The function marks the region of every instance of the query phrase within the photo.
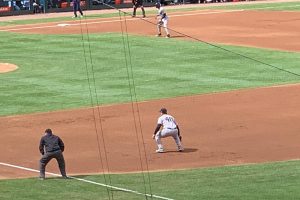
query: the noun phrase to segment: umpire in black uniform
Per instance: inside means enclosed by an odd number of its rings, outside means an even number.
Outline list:
[[[64,157],[62,152],[64,151],[64,144],[60,137],[57,136],[53,134],[51,129],[46,129],[45,131],[45,135],[41,138],[39,148],[41,155],[42,153],[42,157],[40,160],[40,179],[45,179],[45,170],[46,166],[53,157],[57,160],[61,174],[63,178],[68,178],[66,174],[65,167],[65,162]]]
[[[144,18],[146,17],[145,12],[145,10],[143,6],[143,0],[132,0],[133,8],[133,12],[132,17],[135,17],[136,15],[136,11],[138,7],[140,7],[142,11],[143,17]]]

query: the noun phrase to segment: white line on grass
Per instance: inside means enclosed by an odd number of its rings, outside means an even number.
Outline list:
[[[75,178],[77,177],[68,176],[72,179],[73,179],[84,182],[88,183],[105,187],[112,189],[118,190],[121,191],[135,194],[149,197],[166,200],[175,200],[173,199],[156,195],[147,194],[132,190],[124,188],[122,188],[105,184],[92,181],[80,178]],[[14,165],[6,163],[4,163],[0,162],[0,166],[1,165],[5,166],[19,169],[28,171],[35,172],[39,173],[39,170],[37,170],[30,168]],[[49,172],[46,172],[46,174],[55,176],[60,177],[61,175]]]
[[[169,17],[171,18],[176,17],[180,17],[197,15],[216,14],[228,13],[233,12],[240,12],[245,10],[240,9],[242,10],[237,10],[219,11],[202,12],[198,13],[191,13],[176,15],[170,15]],[[16,31],[27,30],[40,29],[49,28],[60,27],[62,28],[67,26],[61,26],[61,24],[54,24],[56,25],[39,26],[33,27],[15,28],[6,29],[0,30],[0,32],[9,31]],[[85,24],[83,25],[97,24],[106,23],[110,23],[124,21],[124,20],[117,19],[115,20],[108,20],[104,21],[90,22],[82,20],[82,22],[80,23],[68,24],[68,26],[79,26]],[[133,18],[129,19],[126,19],[126,21],[128,21],[141,20],[138,18]]]

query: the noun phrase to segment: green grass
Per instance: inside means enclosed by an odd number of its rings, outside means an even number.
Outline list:
[[[204,44],[187,41],[180,41],[173,39],[168,40],[150,37],[134,36],[129,36],[130,52],[125,38],[125,47],[120,34],[103,34],[77,35],[35,35],[0,32],[0,37],[6,40],[0,40],[0,62],[7,62],[16,64],[20,67],[17,71],[0,75],[0,116],[39,112],[91,106],[97,103],[102,104],[129,102],[133,99],[133,83],[137,101],[233,90],[237,89],[300,82],[299,76],[288,73],[220,49]],[[253,165],[155,173],[150,174],[152,194],[176,199],[195,200],[201,199],[240,200],[264,199],[268,200],[285,199],[299,199],[300,173],[299,161]],[[112,192],[100,186],[84,183],[74,180],[50,179],[42,182],[36,179],[19,179],[17,180],[0,180],[0,200],[31,200],[74,199],[78,200],[89,199],[122,199],[126,200],[145,199],[143,196],[117,191]],[[300,53],[296,53],[230,46],[221,46],[227,49],[289,71],[299,74]],[[149,182],[145,185],[141,174],[110,175],[112,185],[137,191],[150,193]],[[104,176],[88,176],[84,178],[98,182],[105,183]]]
[[[264,3],[250,4],[228,5],[225,3],[221,6],[209,6],[201,7],[203,6],[188,8],[170,8],[166,7],[168,13],[176,12],[181,11],[208,10],[206,9],[221,10],[234,10],[238,9],[253,10],[260,10],[293,11],[299,11],[300,9],[300,2],[280,2],[276,3]],[[71,19],[71,15],[68,17],[59,17],[43,19],[34,19],[16,20],[6,21],[0,22],[0,26],[17,25],[31,24],[51,22],[70,21]],[[115,17],[119,17],[119,13],[117,10],[115,13],[103,14],[95,14],[87,15],[86,14],[85,19],[103,18]],[[155,14],[158,12],[155,10],[150,10],[146,12],[148,13],[146,14]],[[142,14],[138,11],[137,15],[141,15]],[[131,14],[130,12],[127,14]]]
[[[70,12],[70,16],[66,17],[56,17],[50,18],[32,19],[16,20],[4,21],[0,21],[0,26],[17,25],[33,24],[42,23],[54,22],[67,21],[78,21],[81,19],[72,19],[73,14],[74,13]],[[99,18],[103,18],[118,17],[119,15],[117,11],[116,13],[102,14],[94,15],[96,14],[90,15],[86,15],[84,19],[83,17],[81,20]]]
[[[300,2],[280,2],[276,3],[264,3],[254,4],[242,5],[244,4],[228,6],[224,7],[224,9],[240,9],[251,10],[255,10],[278,11],[300,11]],[[219,8],[222,9],[221,5]]]
[[[267,3],[247,4],[242,4],[234,5],[234,4],[226,6],[219,6],[213,8],[220,9],[228,9],[232,10],[236,9],[255,10],[277,11],[300,11],[300,2],[275,2],[271,3]]]
[[[161,196],[174,199],[195,200],[203,199],[232,200],[249,200],[260,199],[269,200],[300,199],[300,161],[288,161],[263,164],[225,167],[208,168],[178,171],[174,171],[154,173],[149,173],[150,181],[150,185],[147,173],[145,176],[145,182],[142,174],[133,174],[113,175],[107,176],[100,175],[80,177],[89,180],[100,183],[107,183],[107,184],[144,193],[150,193]],[[143,196],[124,192],[107,190],[107,188],[75,180],[64,180],[57,178],[46,179],[45,181],[41,181],[35,178],[29,179],[0,180],[0,188],[1,200],[36,200],[73,199],[80,200],[99,199],[103,200],[110,199],[126,200],[147,199]]]
[[[225,3],[220,6],[217,6],[213,4],[210,4],[213,6],[207,6],[203,7],[199,6],[200,7],[182,8],[170,8],[166,7],[168,12],[188,11],[203,10],[211,9],[214,10],[235,10],[239,9],[250,10],[254,10],[281,11],[300,11],[300,2],[290,2],[286,1],[288,2],[279,2],[263,3],[259,2],[257,3],[253,2],[250,4],[243,4],[241,1],[241,4],[230,4],[230,5]]]
[[[299,82],[299,77],[253,61],[208,45],[197,42],[160,39],[152,37],[129,36],[128,41],[130,48],[129,52],[125,36],[125,50],[122,37],[118,34],[91,34],[82,38],[78,35],[35,35],[8,33],[0,33],[1,38],[7,38],[0,41],[0,62],[14,63],[20,67],[17,71],[0,75],[0,103],[1,107],[0,115],[11,115],[91,106],[97,104],[105,104],[129,102],[135,99],[139,101],[153,99],[208,93],[263,86]],[[225,48],[289,71],[299,74],[300,54],[259,49],[227,46]]]

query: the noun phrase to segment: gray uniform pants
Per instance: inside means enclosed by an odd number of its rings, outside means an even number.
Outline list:
[[[178,129],[164,129],[162,130],[157,132],[155,136],[155,139],[159,150],[163,150],[163,146],[161,140],[161,138],[170,137],[170,135],[174,139],[178,149],[181,149],[182,147],[180,140],[178,136]]]
[[[45,178],[45,170],[46,166],[52,158],[54,158],[56,159],[59,166],[60,171],[62,176],[65,177],[66,177],[65,165],[65,161],[62,153],[60,149],[59,151],[52,152],[48,152],[44,154],[40,160],[40,176],[41,178]]]

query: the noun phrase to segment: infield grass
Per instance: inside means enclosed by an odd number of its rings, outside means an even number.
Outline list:
[[[207,93],[290,83],[299,83],[300,79],[298,75],[291,74],[220,49],[203,44],[187,41],[169,40],[138,36],[123,37],[119,34],[101,34],[79,35],[36,35],[9,33],[0,32],[0,37],[6,40],[0,40],[0,62],[7,62],[16,64],[20,67],[17,71],[5,74],[0,74],[0,116],[92,106],[96,103],[105,104],[129,102],[135,99],[134,90],[138,101]],[[109,184],[120,187],[176,199],[196,200],[200,199],[241,200],[263,199],[267,200],[300,199],[300,161],[290,161],[275,163],[178,171],[150,173],[151,193],[148,178],[145,185],[142,174],[110,175]],[[78,200],[99,199],[122,199],[126,200],[147,199],[143,196],[117,191],[112,192],[103,187],[72,180],[51,179],[44,181],[33,179],[0,180],[0,200],[35,200],[74,199]],[[299,74],[300,53],[229,46],[222,46],[231,51],[239,53],[291,72]],[[80,177],[105,184],[105,178],[101,175]]]
[[[288,161],[263,164],[251,165],[233,166],[176,171],[149,173],[150,183],[147,174],[144,182],[143,174],[106,175],[105,179],[103,175],[87,176],[79,176],[81,178],[104,184],[106,180],[111,185],[136,191],[143,193],[148,193],[178,200],[197,200],[201,199],[220,200],[249,200],[260,199],[269,200],[300,199],[300,161]],[[67,199],[85,200],[96,199],[107,200],[105,199],[132,200],[146,199],[145,196],[128,193],[115,190],[111,191],[104,187],[75,180],[64,180],[57,178],[52,178],[41,181],[35,178],[29,179],[0,180],[0,188],[1,200],[44,200]],[[157,199],[151,197],[147,199]]]
[[[57,110],[107,104],[146,100],[225,91],[247,88],[299,82],[300,77],[254,61],[227,51],[198,42],[159,38],[138,36],[130,36],[115,34],[103,34],[77,35],[36,35],[9,33],[1,32],[0,37],[7,40],[0,40],[0,62],[6,62],[18,65],[19,69],[13,72],[0,74],[0,116]],[[227,46],[222,46],[229,50],[253,58],[294,73],[299,73],[300,53],[274,51],[261,49]]]

